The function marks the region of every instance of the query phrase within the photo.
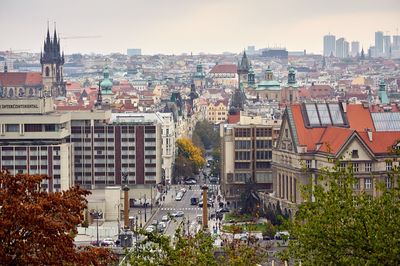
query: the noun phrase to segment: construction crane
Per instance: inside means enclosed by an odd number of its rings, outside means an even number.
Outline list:
[[[98,35],[92,35],[90,36],[72,36],[62,37],[60,38],[65,40],[69,39],[89,39],[98,38],[102,38],[102,36]]]

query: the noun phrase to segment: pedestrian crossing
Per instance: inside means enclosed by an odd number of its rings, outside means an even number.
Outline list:
[[[178,208],[166,208],[162,207],[161,210],[164,211],[193,211],[197,210],[201,211],[203,209],[198,207],[194,207]]]

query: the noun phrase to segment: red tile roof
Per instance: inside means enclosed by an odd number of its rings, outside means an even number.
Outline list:
[[[319,143],[323,143],[319,149],[319,151],[335,154],[340,150],[352,134],[354,130],[346,128],[333,127],[329,127],[324,130]]]
[[[211,70],[210,73],[237,73],[237,66],[234,64],[217,64],[219,65],[215,65]]]
[[[366,132],[360,132],[358,133],[367,146],[370,148],[373,153],[381,154],[386,153],[390,153],[392,146],[397,144],[400,140],[400,132],[386,132],[380,131],[382,132],[372,132],[372,141],[369,140],[368,133]]]
[[[346,108],[346,114],[350,128],[332,126],[322,127],[306,128],[304,122],[300,104],[294,104],[290,106],[292,113],[296,132],[298,137],[299,145],[306,146],[308,152],[316,151],[327,152],[333,154],[337,154],[351,137],[355,134],[358,134],[362,140],[374,154],[388,153],[393,145],[397,144],[400,140],[400,131],[392,132],[376,132],[370,112],[369,108],[359,104],[349,104]],[[369,140],[366,129],[370,129],[372,132],[372,141]]]
[[[348,104],[346,108],[347,110],[346,114],[347,116],[350,127],[351,128],[357,131],[365,131],[367,128],[372,130],[375,131],[375,129],[373,121],[369,110],[368,107],[365,107],[361,104]]]
[[[41,86],[42,84],[42,78],[41,73],[37,72],[5,72],[0,73],[0,84],[5,87],[27,86]]]
[[[294,122],[295,124],[299,142],[300,146],[301,145],[307,146],[307,150],[312,151],[316,149],[316,144],[320,141],[323,131],[324,133],[324,128],[306,128],[305,125],[301,111],[301,108],[300,104],[294,104],[291,106]]]
[[[240,113],[238,114],[232,115],[228,115],[228,124],[235,124],[239,122],[240,120]]]

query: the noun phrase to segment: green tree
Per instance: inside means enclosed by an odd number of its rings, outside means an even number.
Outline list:
[[[182,226],[180,226],[176,232],[173,242],[169,236],[155,233],[149,233],[142,230],[138,232],[145,235],[145,240],[139,243],[138,246],[132,249],[127,256],[127,261],[131,265],[140,266],[144,265],[149,266],[163,265],[170,266],[178,265],[185,266],[211,266],[222,265],[226,266],[237,265],[237,266],[254,265],[261,262],[265,255],[265,251],[258,246],[254,245],[250,245],[236,241],[227,243],[221,248],[213,245],[214,239],[210,234],[200,231],[194,235],[184,235],[182,232]]]
[[[400,193],[398,187],[388,189],[382,184],[376,183],[380,196],[373,198],[365,192],[355,193],[352,188],[356,182],[351,167],[341,170],[338,162],[334,168],[321,170],[318,184],[313,186],[306,186],[303,193],[305,199],[315,198],[300,205],[298,212],[290,228],[290,233],[295,239],[290,242],[288,251],[282,255],[301,260],[303,265],[400,265],[400,218]],[[389,173],[388,177],[392,180],[398,178],[398,171],[396,168],[393,173]]]
[[[193,136],[198,136],[201,140],[205,149],[210,149],[214,147],[217,147],[219,142],[219,136],[218,131],[215,131],[213,125],[206,120],[202,120],[204,121],[197,122],[193,133]]]

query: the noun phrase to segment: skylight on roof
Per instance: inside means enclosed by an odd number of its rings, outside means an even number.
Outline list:
[[[376,131],[400,131],[400,113],[385,112],[383,113],[371,113],[371,114],[374,124]]]
[[[320,126],[321,123],[320,122],[316,108],[316,105],[314,104],[306,104],[306,109],[309,122],[311,126]]]
[[[332,123],[332,124],[337,125],[344,125],[344,123],[341,110],[339,106],[339,104],[328,104],[330,112]]]
[[[331,120],[327,105],[325,104],[317,104],[317,106],[321,123],[323,125],[332,125]]]
[[[339,104],[332,104],[320,103],[318,104],[313,103],[309,104],[304,104],[308,120],[308,126],[313,127],[318,127],[330,125],[341,126],[345,126],[344,118],[343,117],[342,110]]]

